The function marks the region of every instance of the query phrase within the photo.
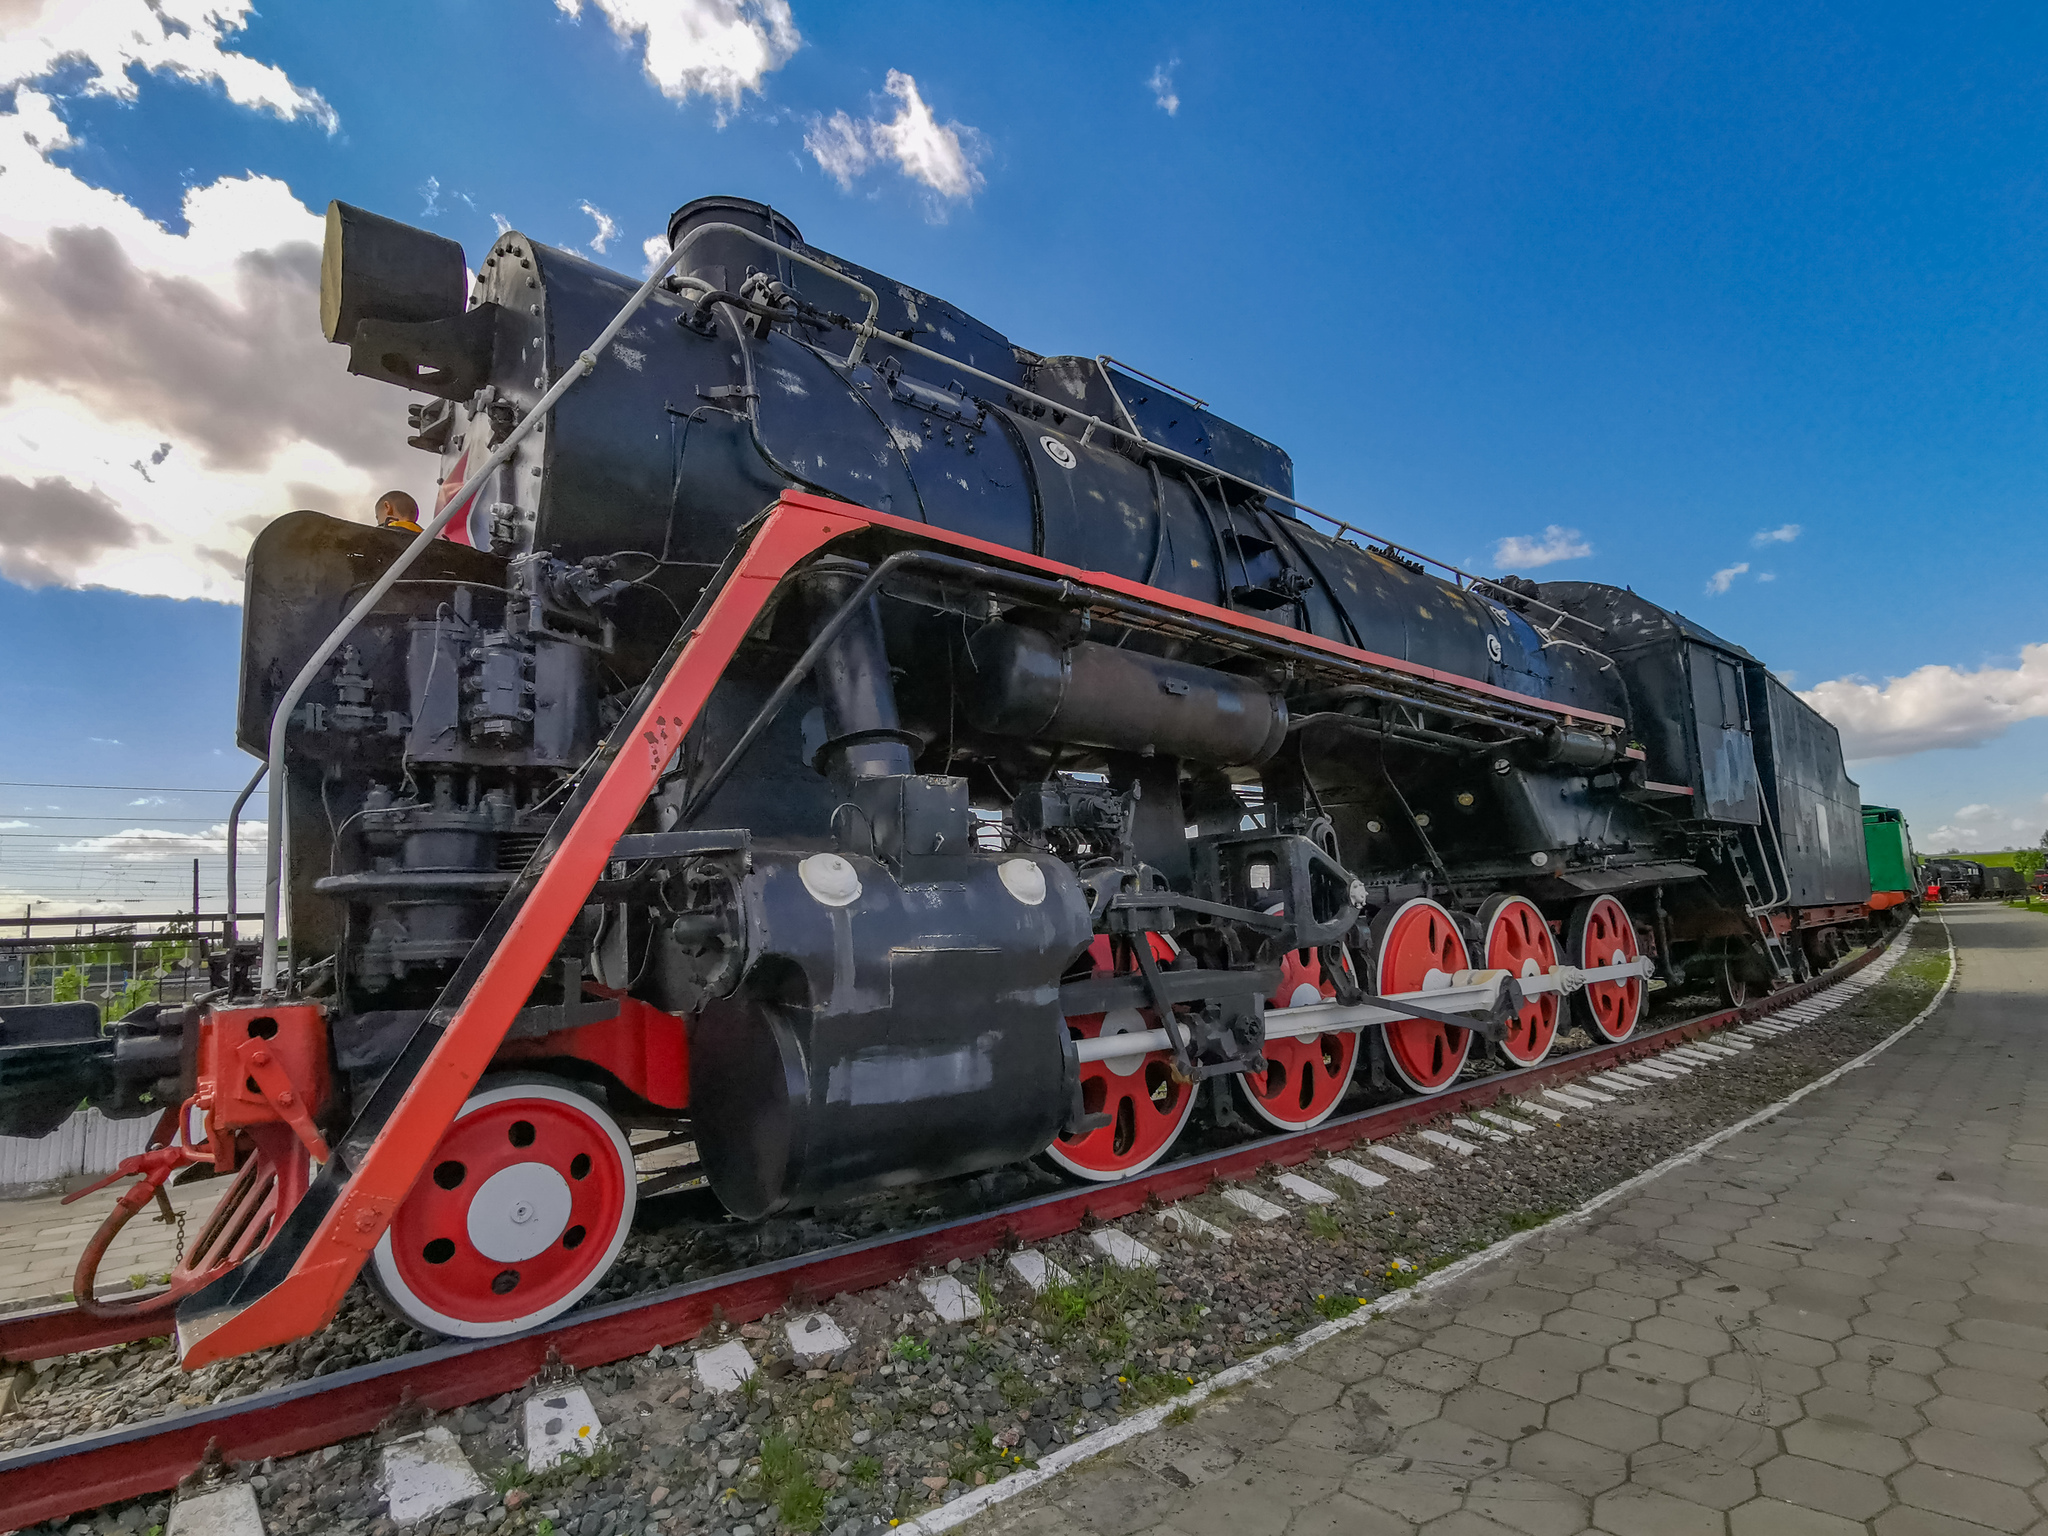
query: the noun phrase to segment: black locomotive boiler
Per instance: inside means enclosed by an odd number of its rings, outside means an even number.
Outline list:
[[[389,1304],[426,1328],[476,1336],[527,1327],[573,1304],[605,1272],[630,1223],[646,1145],[687,1144],[724,1207],[744,1220],[1041,1156],[1081,1179],[1123,1179],[1167,1154],[1199,1105],[1261,1127],[1314,1126],[1358,1084],[1441,1091],[1479,1048],[1531,1065],[1574,1019],[1601,1041],[1627,1038],[1655,988],[1710,978],[1736,999],[1834,959],[1870,915],[1859,803],[1834,731],[1743,650],[1628,591],[1593,584],[1479,580],[1329,532],[1296,501],[1286,452],[1107,357],[1040,357],[943,301],[806,245],[791,221],[757,202],[708,197],[671,220],[675,270],[601,351],[587,350],[637,285],[577,255],[507,232],[468,279],[452,242],[335,204],[323,272],[323,320],[357,372],[416,392],[408,442],[440,459],[442,507],[514,444],[294,702],[290,680],[412,537],[304,511],[271,523],[249,556],[238,739],[261,756],[282,706],[289,959],[272,991],[117,1025],[112,1058],[80,1066],[107,1103],[168,1105],[166,1144],[237,1178],[271,1243],[192,1259],[179,1333],[188,1363],[318,1327],[362,1261]],[[585,374],[521,437],[534,404],[571,374]],[[462,1034],[489,992],[503,1012],[489,1031]]]

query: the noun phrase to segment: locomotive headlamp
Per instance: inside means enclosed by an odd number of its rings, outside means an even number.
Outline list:
[[[1457,793],[1456,802],[1461,808],[1471,808],[1475,802],[1475,797],[1471,792],[1465,791]]]

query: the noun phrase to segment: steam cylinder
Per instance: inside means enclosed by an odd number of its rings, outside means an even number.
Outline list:
[[[1270,758],[1286,739],[1288,715],[1284,697],[1265,681],[1092,642],[1065,645],[1041,631],[995,623],[976,634],[969,646],[973,666],[963,686],[965,711],[976,726],[996,734],[1039,737],[1121,751],[1146,751],[1215,766],[1252,765]]]

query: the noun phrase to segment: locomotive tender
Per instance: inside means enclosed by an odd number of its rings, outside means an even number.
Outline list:
[[[236,1176],[173,1288],[188,1366],[320,1327],[363,1265],[386,1303],[425,1329],[475,1337],[531,1327],[586,1295],[620,1250],[638,1195],[701,1173],[732,1216],[749,1220],[1041,1156],[1079,1179],[1123,1179],[1164,1157],[1196,1111],[1258,1129],[1319,1124],[1357,1083],[1427,1094],[1449,1086],[1477,1048],[1528,1066],[1576,1023],[1601,1042],[1627,1038],[1655,988],[1710,979],[1734,1000],[1832,961],[1871,918],[1859,803],[1834,731],[1745,651],[1625,590],[1583,582],[1482,581],[1319,530],[1281,449],[1109,358],[1039,357],[945,302],[806,245],[788,219],[753,201],[701,198],[670,221],[673,269],[602,350],[587,351],[637,285],[575,254],[506,232],[469,282],[454,243],[336,203],[323,265],[323,322],[356,371],[417,392],[408,442],[439,457],[445,526],[298,692],[291,681],[413,539],[306,511],[271,523],[249,554],[238,740],[263,756],[280,713],[289,955],[270,987],[122,1022],[91,1092],[116,1111],[167,1107],[134,1207],[180,1167]],[[635,1156],[687,1142],[697,1164],[643,1176]]]

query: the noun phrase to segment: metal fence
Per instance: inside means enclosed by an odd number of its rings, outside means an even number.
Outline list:
[[[203,915],[196,924],[189,914],[179,918],[116,922],[90,919],[36,920],[27,935],[0,937],[0,1005],[84,1000],[98,1004],[107,1018],[117,1018],[147,1002],[183,1002],[226,983],[230,941],[238,937],[234,926],[218,915]],[[32,932],[46,924],[73,928],[69,935]]]
[[[122,1120],[109,1120],[96,1109],[86,1109],[72,1115],[56,1130],[41,1138],[0,1137],[0,1199],[19,1199],[60,1192],[84,1177],[98,1177],[114,1171],[123,1158],[143,1152],[159,1117],[154,1113]]]

